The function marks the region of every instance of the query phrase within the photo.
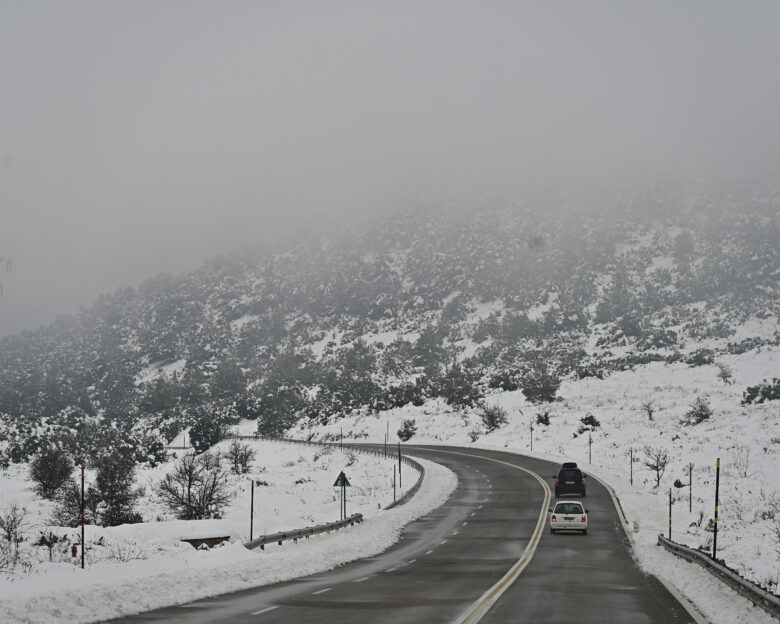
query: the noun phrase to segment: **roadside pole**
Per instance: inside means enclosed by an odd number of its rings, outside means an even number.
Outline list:
[[[669,488],[669,514],[668,519],[669,523],[668,527],[669,535],[670,542],[672,538],[672,488]]]
[[[717,458],[716,463],[716,475],[715,498],[714,528],[713,545],[713,549],[712,556],[713,560],[716,560],[717,546],[717,540],[719,517],[718,519],[719,505],[719,484],[720,462],[720,458]]]
[[[589,464],[592,464],[592,440],[591,431],[589,430],[588,444],[589,452]]]
[[[692,477],[693,463],[689,463],[689,513],[693,512],[692,511]]]
[[[533,452],[533,432],[534,430],[533,425],[531,422],[530,429],[530,451]]]
[[[398,446],[398,485],[399,489],[402,488],[401,462],[401,444],[399,439]]]
[[[396,475],[397,469],[394,463],[393,468],[394,468],[393,481],[393,502],[397,501],[396,500]]]
[[[81,471],[81,485],[80,508],[81,532],[81,568],[84,569],[85,565],[85,470],[82,464]]]
[[[255,482],[253,478],[251,481],[250,517],[250,542],[253,538],[253,530],[254,508],[254,492]]]

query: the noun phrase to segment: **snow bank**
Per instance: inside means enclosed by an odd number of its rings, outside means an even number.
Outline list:
[[[179,557],[156,560],[152,569],[142,560],[83,570],[74,566],[68,568],[68,574],[47,578],[45,582],[17,584],[0,599],[0,611],[5,621],[23,624],[64,623],[74,624],[99,621],[249,588],[288,580],[328,570],[347,562],[381,553],[397,541],[404,526],[442,505],[458,484],[455,474],[434,462],[417,459],[426,469],[426,477],[418,493],[405,505],[379,513],[360,524],[332,534],[323,535],[298,544],[291,544],[252,553],[237,543],[205,552],[187,548],[182,550]]]

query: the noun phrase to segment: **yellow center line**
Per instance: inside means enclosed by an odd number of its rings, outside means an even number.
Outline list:
[[[505,461],[479,455],[428,448],[425,449],[437,452],[477,458],[505,465],[522,471],[532,476],[541,484],[545,495],[536,526],[529,542],[522,556],[507,572],[503,577],[480,597],[455,624],[474,624],[482,618],[502,595],[514,582],[531,561],[542,535],[546,519],[546,512],[550,505],[552,494],[548,485],[538,474],[524,467]]]

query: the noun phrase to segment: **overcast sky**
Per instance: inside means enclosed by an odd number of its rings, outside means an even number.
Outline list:
[[[204,259],[247,244],[283,240],[295,226],[324,218],[330,222],[390,205],[395,198],[445,189],[455,195],[513,186],[525,180],[611,179],[641,172],[654,173],[700,167],[749,167],[775,159],[780,141],[780,2],[653,1],[649,2],[457,2],[452,0],[399,2],[145,1],[104,2],[0,0],[0,256],[14,257],[14,273],[0,275],[6,289],[0,301],[0,335],[35,326],[91,303],[97,294],[139,282],[161,271],[178,272],[195,268]]]

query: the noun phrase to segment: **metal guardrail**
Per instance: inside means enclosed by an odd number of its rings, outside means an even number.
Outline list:
[[[283,541],[291,539],[296,542],[302,537],[307,538],[312,535],[331,531],[361,522],[363,518],[362,514],[355,514],[344,520],[301,529],[286,531],[259,537],[244,543],[244,546],[250,549],[261,548],[270,543],[277,543],[281,545]],[[236,439],[271,441],[306,445],[311,446],[324,446],[346,448],[362,453],[385,457],[398,458],[398,454],[351,443],[319,441],[267,436],[254,435],[252,436],[232,436]],[[399,498],[382,509],[388,510],[406,503],[421,487],[425,473],[424,467],[418,462],[401,454],[401,462],[419,471],[419,476],[415,484]]]
[[[739,575],[729,568],[714,560],[709,556],[699,551],[672,541],[662,535],[658,535],[658,543],[670,552],[688,561],[700,565],[751,602],[764,610],[773,617],[780,619],[780,597],[770,593]]]
[[[263,549],[266,544],[275,543],[282,546],[282,542],[292,540],[296,542],[301,538],[308,538],[309,536],[328,532],[358,523],[362,522],[363,518],[362,514],[357,513],[341,521],[296,530],[280,532],[259,537],[244,543],[243,545],[250,550],[258,548]]]

